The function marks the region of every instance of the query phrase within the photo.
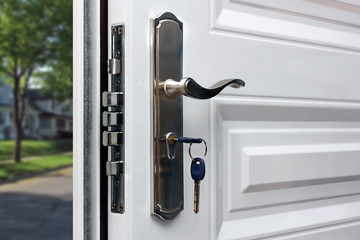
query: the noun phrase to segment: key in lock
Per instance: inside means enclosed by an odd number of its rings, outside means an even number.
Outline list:
[[[170,159],[174,159],[174,158],[176,154],[176,149],[177,143],[188,143],[192,144],[193,143],[198,143],[196,144],[202,143],[202,139],[200,138],[181,137],[177,137],[177,136],[174,132],[170,132],[166,134],[166,140],[167,157]]]

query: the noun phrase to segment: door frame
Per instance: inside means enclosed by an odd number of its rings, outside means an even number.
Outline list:
[[[105,166],[106,156],[101,146],[101,119],[100,108],[101,104],[100,93],[103,89],[107,89],[107,72],[106,68],[107,54],[107,17],[108,1],[90,0],[74,0],[73,9],[73,104],[73,193],[73,239],[107,239],[107,179],[105,171]]]

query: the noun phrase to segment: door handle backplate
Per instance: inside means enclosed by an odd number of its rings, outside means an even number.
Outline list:
[[[152,213],[164,220],[170,220],[176,217],[184,207],[183,164],[183,152],[182,145],[179,144],[175,155],[173,159],[168,159],[165,141],[166,135],[169,131],[175,132],[182,137],[183,129],[183,111],[182,109],[183,103],[181,95],[169,97],[162,91],[164,84],[167,79],[176,79],[180,80],[182,77],[182,44],[183,39],[182,22],[177,19],[175,15],[169,12],[161,14],[151,21],[151,33],[152,31],[151,43],[152,75],[151,79],[152,93],[152,129],[152,149],[153,153],[151,167],[152,171],[151,194],[152,201],[151,208]]]

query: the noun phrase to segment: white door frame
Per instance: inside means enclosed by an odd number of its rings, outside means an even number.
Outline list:
[[[73,141],[73,203],[73,239],[100,239],[100,206],[99,202],[100,190],[100,163],[99,159],[100,153],[100,98],[99,98],[100,86],[100,1],[94,0],[74,0],[73,5],[73,109],[74,114],[73,129],[74,136]]]

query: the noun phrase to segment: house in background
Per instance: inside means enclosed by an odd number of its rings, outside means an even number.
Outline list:
[[[4,82],[1,78],[0,81],[0,139],[11,139],[15,137],[14,124],[12,123],[13,111],[13,102],[14,102],[12,90],[11,86],[4,83]]]
[[[23,138],[34,139],[59,138],[68,137],[72,137],[72,105],[70,101],[59,103],[48,97],[41,95],[40,89],[29,89],[25,98],[25,112],[22,125],[23,127]],[[14,139],[15,137],[14,115],[13,110],[14,100],[12,88],[1,79],[0,80],[0,139]]]

